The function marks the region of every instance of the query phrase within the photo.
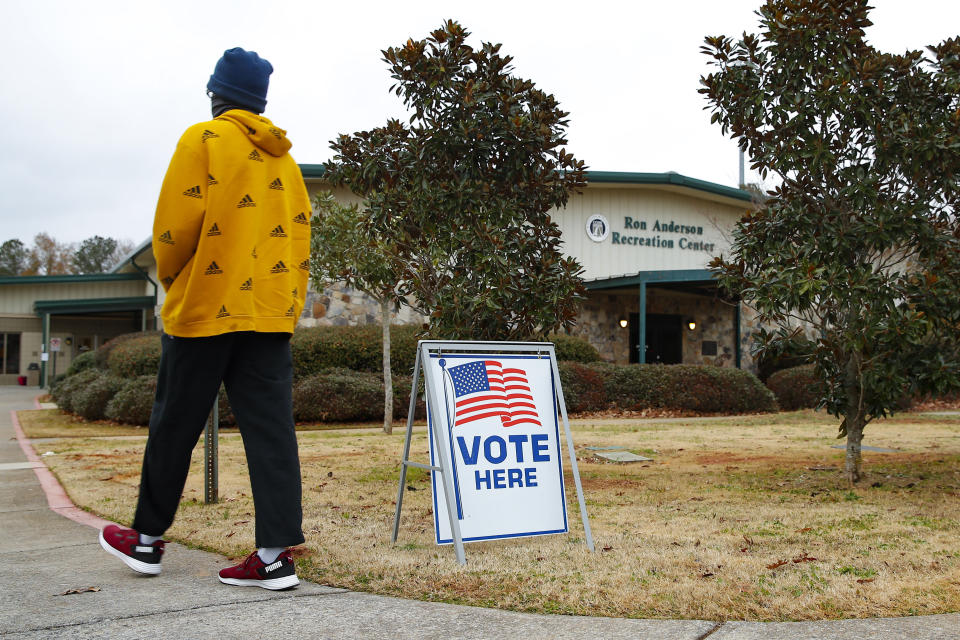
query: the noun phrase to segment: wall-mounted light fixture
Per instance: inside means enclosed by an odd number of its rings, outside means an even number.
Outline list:
[[[628,321],[627,319],[623,317],[619,319],[619,326],[622,328],[626,328],[628,325]]]
[[[691,331],[692,331],[696,330],[697,326],[697,324],[694,318],[691,317],[687,319],[687,324],[686,322],[687,328]]]

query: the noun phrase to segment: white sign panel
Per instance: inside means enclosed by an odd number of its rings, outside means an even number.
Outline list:
[[[50,352],[61,352],[61,338],[50,338]]]
[[[451,464],[452,488],[463,542],[562,533],[567,532],[568,527],[562,469],[556,394],[550,357],[542,355],[461,353],[450,355],[431,354],[426,365],[431,371],[425,378],[433,387],[433,397],[442,405],[437,412],[443,424],[434,424],[432,412],[428,410],[431,464],[436,465],[438,460],[433,429],[442,428]],[[452,543],[446,497],[437,472],[432,477],[435,535],[438,544]]]

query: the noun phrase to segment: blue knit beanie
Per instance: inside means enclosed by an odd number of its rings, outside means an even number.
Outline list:
[[[207,88],[210,92],[239,106],[246,107],[257,113],[261,113],[265,110],[269,76],[274,70],[269,61],[259,57],[257,53],[237,47],[225,51],[216,65],[214,73],[210,77]]]

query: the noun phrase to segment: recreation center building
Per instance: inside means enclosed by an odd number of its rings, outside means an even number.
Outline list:
[[[754,203],[751,192],[671,173],[587,172],[588,186],[553,216],[562,230],[562,251],[580,261],[588,293],[573,334],[589,340],[607,361],[619,363],[686,363],[755,369],[748,348],[756,328],[753,312],[737,301],[723,296],[706,267],[714,256],[728,252],[731,228]],[[160,315],[164,291],[157,283],[151,240],[146,240],[108,274],[90,275],[0,277],[0,384],[42,384],[53,373],[65,371],[73,357],[121,333],[160,328]],[[380,307],[363,293],[340,285],[309,293],[298,326],[377,324]],[[323,179],[322,165],[300,165],[311,196],[330,187]],[[422,323],[422,318],[405,307],[392,320],[397,323]],[[345,202],[359,201],[347,189],[333,189],[335,197]]]

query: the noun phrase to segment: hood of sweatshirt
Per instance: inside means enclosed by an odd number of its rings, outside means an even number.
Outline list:
[[[284,155],[293,145],[286,136],[286,131],[275,126],[269,119],[245,110],[235,109],[226,112],[214,119],[228,121],[234,123],[248,138],[251,142],[271,155],[278,157]]]

